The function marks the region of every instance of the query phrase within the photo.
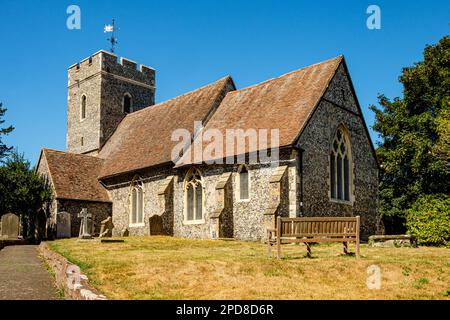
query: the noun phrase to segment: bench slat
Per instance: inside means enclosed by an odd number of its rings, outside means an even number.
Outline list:
[[[329,237],[327,236],[334,237],[343,237],[341,238],[348,237],[354,237],[356,236],[356,232],[352,232],[354,233],[296,233],[290,234],[284,233],[282,234],[282,238],[287,237]]]
[[[356,217],[300,217],[298,218],[281,218],[281,221],[314,221],[318,222],[331,221],[350,221],[355,222]]]
[[[312,238],[304,239],[294,238],[288,239],[282,238],[280,243],[320,243],[333,242],[337,242],[342,243],[344,239],[340,238],[322,238],[319,242],[318,238]],[[355,238],[349,238],[344,240],[346,241],[344,242],[355,242],[359,239]]]

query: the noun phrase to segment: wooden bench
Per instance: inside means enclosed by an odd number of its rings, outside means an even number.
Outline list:
[[[360,258],[360,216],[354,217],[315,217],[287,218],[277,217],[276,229],[267,229],[267,235],[268,253],[271,258],[272,254],[272,245],[276,244],[277,248],[277,258],[281,259],[281,244],[292,243],[305,243],[307,248],[307,256],[311,258],[311,250],[310,243],[331,242],[342,242],[344,246],[344,253],[348,255],[348,242],[356,242],[356,257]]]

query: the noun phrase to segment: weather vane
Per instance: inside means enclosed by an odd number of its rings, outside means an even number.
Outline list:
[[[112,24],[110,25],[105,25],[104,28],[104,33],[108,33],[110,32],[112,33],[111,37],[107,39],[111,44],[111,52],[114,53],[115,47],[115,46],[118,42],[116,37],[115,36],[116,27],[115,26],[115,20],[113,17],[112,22]]]

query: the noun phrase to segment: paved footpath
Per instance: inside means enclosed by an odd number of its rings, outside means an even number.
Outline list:
[[[0,251],[0,300],[51,300],[56,299],[56,290],[53,278],[45,267],[43,262],[38,255],[37,245],[19,245],[17,246],[8,246]]]

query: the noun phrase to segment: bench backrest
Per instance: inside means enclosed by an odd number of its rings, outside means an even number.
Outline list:
[[[313,217],[291,218],[287,218],[277,217],[277,234],[283,237],[355,237],[359,237],[360,217],[356,216],[357,217]]]

